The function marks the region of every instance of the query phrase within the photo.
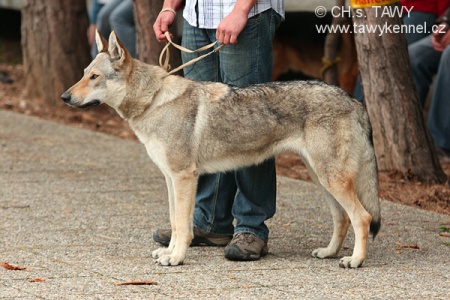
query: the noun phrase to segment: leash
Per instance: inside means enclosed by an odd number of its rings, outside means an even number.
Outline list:
[[[169,46],[171,45],[183,52],[191,53],[195,53],[203,51],[214,47],[217,43],[217,41],[202,47],[196,50],[191,50],[179,45],[175,43],[171,40],[169,32],[165,32],[165,36],[168,41],[165,46],[161,52],[159,59],[159,63],[161,67],[168,71],[171,69],[169,62],[170,56]],[[198,57],[174,69],[167,74],[171,75],[184,68],[191,65],[204,58],[212,54],[217,52],[226,45],[219,45],[218,47],[205,54]],[[164,58],[164,63],[163,61]]]
[[[336,57],[334,61],[330,61],[328,58],[324,57],[322,57],[322,60],[323,66],[320,71],[321,78],[323,79],[324,77],[324,73],[330,68],[334,66],[340,62],[340,57]]]

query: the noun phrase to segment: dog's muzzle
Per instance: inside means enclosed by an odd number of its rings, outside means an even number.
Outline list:
[[[102,103],[98,100],[94,100],[85,104],[81,105],[79,105],[71,103],[71,95],[68,93],[66,92],[61,95],[62,100],[67,104],[74,107],[79,108],[84,108],[96,106],[100,105]]]

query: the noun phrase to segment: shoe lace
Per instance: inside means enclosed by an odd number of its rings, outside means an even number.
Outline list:
[[[238,233],[234,238],[235,241],[236,239],[235,243],[240,244],[250,244],[254,242],[255,241],[255,237],[250,233]]]

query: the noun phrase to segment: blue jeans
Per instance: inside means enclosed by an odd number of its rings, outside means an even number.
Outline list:
[[[118,37],[130,53],[132,57],[136,58],[136,37],[134,17],[133,10],[133,0],[123,0],[111,13],[109,17],[109,21],[111,29],[115,31]]]
[[[269,231],[264,222],[275,214],[276,206],[276,185],[275,162],[273,158],[259,165],[241,169],[232,172],[204,175],[199,178],[194,215],[194,226],[209,232],[225,235],[233,235],[233,233],[246,232],[252,233],[267,242]],[[184,69],[184,77],[199,81],[211,81],[222,82],[238,86],[267,82],[271,80],[273,65],[273,52],[272,43],[275,31],[282,19],[274,10],[268,10],[250,19],[238,38],[238,43],[234,45],[227,45],[216,54],[211,55],[195,64]],[[183,30],[182,45],[189,49],[197,49],[216,40],[216,29],[201,29],[190,25],[185,21]],[[186,62],[202,54],[192,54],[182,52],[182,61]],[[236,227],[232,225],[236,218]]]
[[[132,57],[136,57],[136,41],[133,8],[133,4],[132,0],[109,0],[106,4],[102,6],[98,14],[96,26],[102,36],[107,39],[112,30],[114,30],[119,38],[130,53]],[[93,59],[99,53],[95,42],[91,50],[91,55]]]
[[[450,47],[447,47],[443,52],[439,52],[434,49],[431,43],[431,35],[410,45],[408,49],[413,77],[414,78],[420,101],[424,104],[435,74],[436,76],[436,82],[428,117],[428,128],[436,146],[446,150],[450,150],[450,99],[449,95],[450,91],[449,85],[450,81]]]
[[[112,30],[110,26],[109,18],[111,13],[120,2],[122,0],[111,0],[102,6],[98,12],[96,26],[99,32],[104,38],[108,39],[108,37]],[[98,51],[96,43],[95,42],[92,46],[91,51],[91,58],[95,58],[98,53]]]

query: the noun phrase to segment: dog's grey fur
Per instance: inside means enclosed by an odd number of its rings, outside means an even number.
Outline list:
[[[334,225],[333,237],[327,247],[314,250],[311,255],[320,258],[337,256],[351,222],[355,233],[355,243],[353,256],[341,258],[340,266],[353,268],[361,266],[366,256],[366,247],[369,230],[375,237],[380,227],[380,214],[376,162],[371,137],[371,129],[368,116],[363,106],[341,89],[315,81],[258,84],[243,88],[234,87],[219,83],[196,82],[178,76],[170,75],[160,67],[148,65],[132,59],[113,32],[110,36],[109,43],[97,33],[96,40],[100,52],[86,70],[83,78],[61,96],[65,102],[74,107],[85,107],[105,103],[111,106],[127,121],[145,147],[149,155],[165,176],[168,190],[172,236],[169,247],[156,249],[153,254],[161,265],[175,265],[182,264],[193,235],[192,221],[198,174],[225,171],[259,163],[283,151],[294,151],[302,157],[314,181],[322,188],[331,209]]]

